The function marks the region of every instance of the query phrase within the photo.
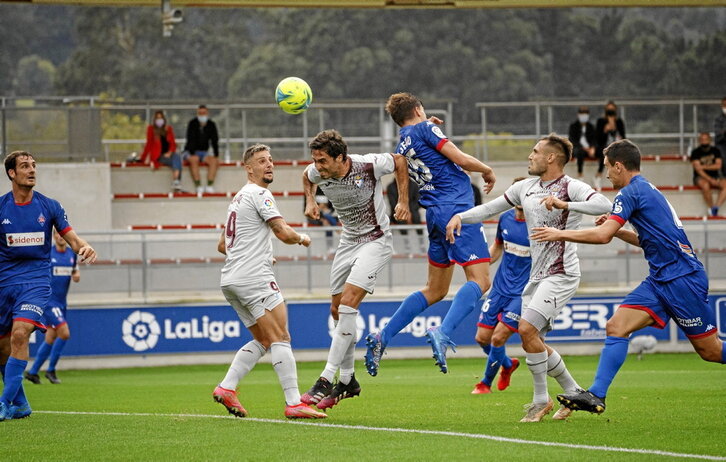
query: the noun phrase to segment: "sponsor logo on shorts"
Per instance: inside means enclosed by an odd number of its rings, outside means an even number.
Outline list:
[[[521,316],[515,313],[511,312],[506,312],[505,316],[504,317],[513,321],[518,322],[520,321],[521,317]]]
[[[5,225],[12,224],[10,220],[8,218],[4,218],[6,219],[3,219],[2,224]]]
[[[473,261],[478,259],[479,257],[475,254],[470,254],[470,257],[469,255],[468,261]]]
[[[40,246],[45,244],[45,232],[31,232],[29,233],[10,233],[6,234],[6,242],[8,247]]]
[[[40,307],[36,305],[32,304],[22,304],[20,308],[20,311],[29,311],[37,314],[41,316],[43,315],[43,309]]]
[[[701,317],[691,318],[690,319],[686,318],[682,318],[676,317],[676,320],[679,325],[683,327],[698,327],[703,326],[703,322]]]

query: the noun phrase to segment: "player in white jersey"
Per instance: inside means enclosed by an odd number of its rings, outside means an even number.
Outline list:
[[[522,294],[522,312],[519,329],[528,368],[533,375],[534,387],[533,402],[527,405],[527,413],[521,422],[538,422],[553,409],[553,401],[549,396],[547,388],[547,375],[554,376],[567,393],[580,389],[567,370],[559,354],[544,342],[544,336],[551,328],[552,322],[575,293],[580,281],[579,262],[574,244],[561,242],[531,242],[530,246],[532,264],[530,279]],[[583,214],[600,215],[609,211],[612,205],[609,200],[585,183],[564,174],[564,167],[572,154],[572,145],[567,139],[552,134],[538,141],[529,157],[528,174],[538,176],[515,183],[501,196],[484,205],[478,206],[454,216],[447,226],[447,239],[453,242],[463,223],[476,223],[516,206],[523,207],[529,235],[533,227],[547,226],[558,229],[578,229]],[[563,406],[555,415],[555,419],[565,419],[571,411]]]
[[[213,399],[226,407],[230,413],[238,417],[245,417],[248,413],[238,400],[236,388],[240,380],[244,378],[268,350],[271,354],[273,367],[278,376],[286,401],[285,416],[289,418],[325,418],[325,414],[311,408],[300,400],[295,359],[290,346],[290,337],[287,327],[287,308],[276,282],[272,268],[273,260],[272,234],[286,244],[309,246],[311,241],[309,235],[296,233],[281,216],[268,186],[273,180],[274,167],[269,147],[257,143],[246,150],[243,158],[249,181],[235,196],[228,208],[226,224],[218,243],[218,250],[226,256],[221,278],[221,288],[224,295],[253,336],[253,340],[244,345],[237,353],[225,377],[213,392]]]
[[[387,265],[393,252],[391,232],[380,177],[394,172],[400,194],[394,212],[395,219],[404,221],[409,218],[407,164],[403,156],[386,153],[361,155],[347,154],[347,144],[336,130],[326,130],[319,133],[309,144],[314,164],[307,167],[303,175],[304,190],[307,198],[306,217],[319,219],[319,209],[313,195],[318,185],[334,206],[343,229],[331,270],[331,313],[337,324],[333,334],[327,363],[320,377],[307,393],[302,396],[303,403],[316,404],[319,409],[331,408],[342,399],[360,395],[360,386],[354,375],[354,352],[356,341],[358,307],[367,293],[373,293],[378,273]],[[333,380],[340,368],[339,383],[333,387]]]

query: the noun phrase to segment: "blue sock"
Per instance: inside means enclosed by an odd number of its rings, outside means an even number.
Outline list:
[[[504,344],[501,348],[500,360],[502,367],[506,368],[510,368],[512,366],[512,362],[510,357],[506,354],[506,348]]]
[[[501,366],[501,357],[504,356],[504,347],[498,347],[492,346],[490,354],[485,368],[484,375],[482,382],[490,386],[491,386],[493,380],[499,370]]]
[[[384,345],[387,345],[391,339],[405,327],[418,315],[428,308],[428,302],[422,292],[418,291],[406,297],[387,324],[381,331],[381,338]]]
[[[50,353],[50,358],[48,367],[48,371],[55,371],[56,365],[67,342],[67,341],[57,337],[53,344],[52,349]]]
[[[588,391],[601,398],[605,398],[609,387],[627,357],[629,338],[607,336],[605,345],[601,353],[597,370],[594,382]]]
[[[15,401],[16,396],[21,388],[22,388],[23,374],[28,362],[24,360],[20,360],[10,356],[6,365],[3,392],[0,398],[1,401],[8,405]]]
[[[463,319],[475,308],[477,301],[482,297],[482,292],[478,284],[473,281],[467,281],[459,290],[453,300],[451,306],[440,327],[440,331],[447,336],[450,336]]]
[[[52,349],[52,345],[45,342],[43,342],[37,351],[35,356],[35,360],[32,366],[28,372],[36,375],[39,373],[40,369],[50,355]]]
[[[1,364],[3,365],[0,365],[0,374],[2,377],[2,378],[4,382],[5,374],[5,369],[6,365],[5,364]]]
[[[491,344],[487,344],[483,346],[482,347],[482,348],[485,354],[488,356],[490,355],[491,348]]]

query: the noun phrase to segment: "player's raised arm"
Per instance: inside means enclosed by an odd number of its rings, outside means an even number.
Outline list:
[[[466,170],[480,173],[485,182],[484,191],[488,194],[493,189],[496,179],[493,169],[472,156],[463,152],[451,141],[447,141],[440,149],[440,152],[450,160]]]
[[[446,239],[451,243],[455,243],[455,237],[460,234],[462,223],[477,223],[496,215],[515,206],[508,201],[504,194],[487,203],[472,208],[466,211],[453,216],[447,225],[446,230]]]
[[[80,257],[80,261],[89,264],[95,262],[97,257],[96,252],[85,240],[80,238],[72,229],[63,234],[62,236],[74,252]]]
[[[394,174],[398,193],[398,199],[394,211],[394,218],[399,221],[404,222],[408,222],[411,218],[411,212],[409,208],[409,194],[408,187],[409,181],[407,160],[401,155],[395,154],[393,155],[395,166]]]
[[[312,168],[310,165],[304,170],[302,178],[305,201],[305,216],[313,220],[320,220],[320,210],[315,197],[316,185],[309,180],[308,171]]]
[[[302,233],[298,233],[286,223],[283,218],[275,218],[268,221],[268,224],[277,238],[283,242],[290,245],[298,244],[307,247],[311,244],[311,239],[309,235]]]
[[[568,241],[577,243],[594,244],[608,244],[618,233],[622,226],[618,221],[609,219],[605,221],[602,225],[592,228],[577,230],[563,230],[547,227],[539,227],[531,228],[533,232],[529,238],[537,242],[556,241]]]

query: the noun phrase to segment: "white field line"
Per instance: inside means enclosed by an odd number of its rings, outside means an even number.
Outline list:
[[[659,450],[588,445],[519,439],[483,434],[400,428],[376,427],[367,426],[335,424],[296,420],[284,420],[257,418],[248,418],[238,419],[233,416],[193,414],[147,413],[103,412],[57,411],[33,411],[34,414],[84,415],[105,416],[158,417],[214,419],[222,419],[264,423],[298,425],[339,429],[418,434],[489,440],[500,442],[584,450],[622,453],[626,453],[706,460],[726,461],[726,457],[697,454],[679,453]]]

